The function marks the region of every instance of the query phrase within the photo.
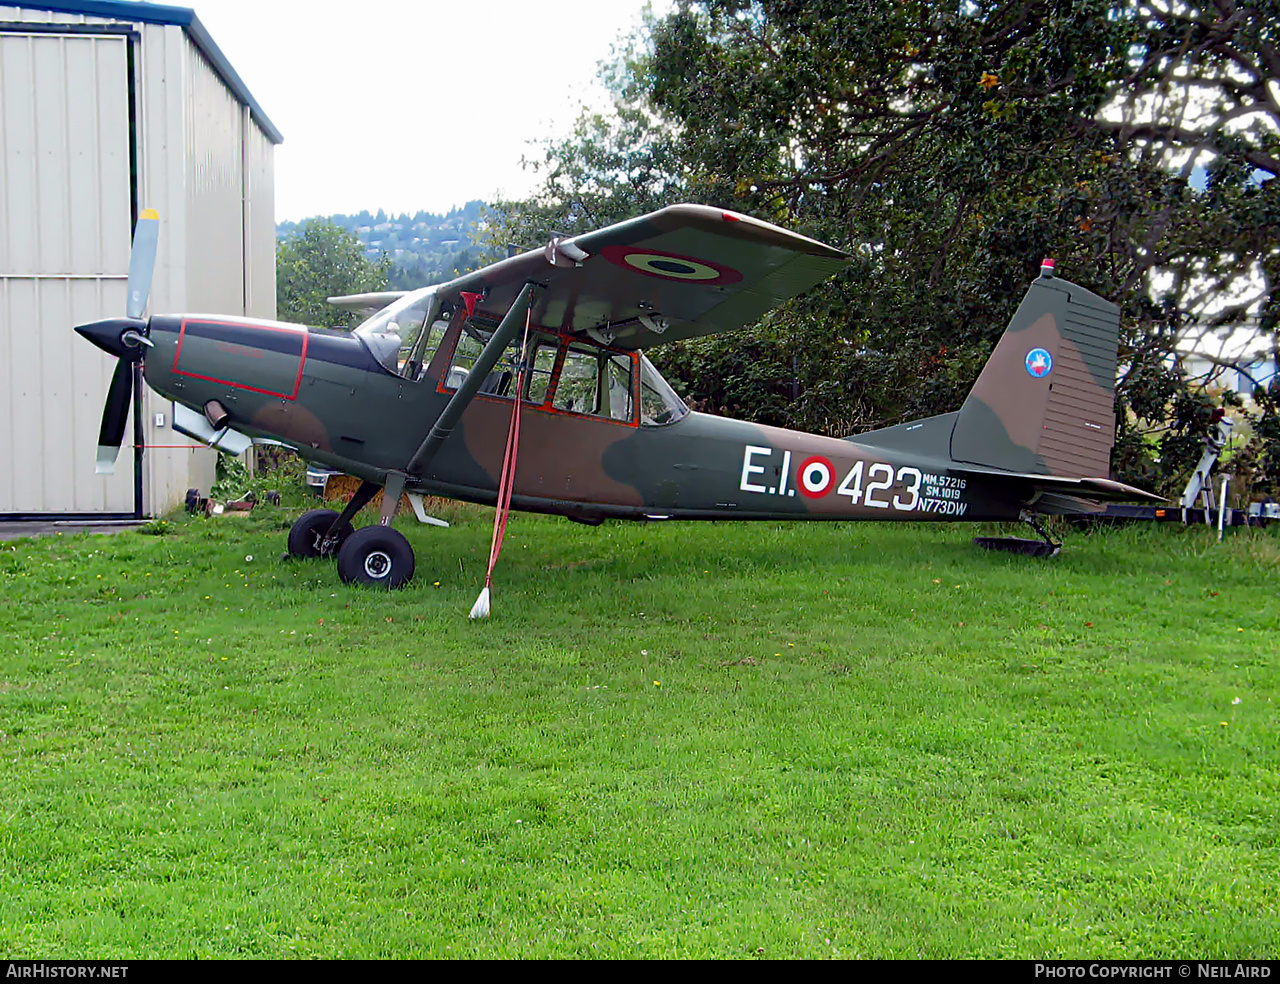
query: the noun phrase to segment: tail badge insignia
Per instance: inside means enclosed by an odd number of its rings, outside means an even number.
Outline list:
[[[1042,378],[1047,376],[1052,369],[1053,364],[1051,355],[1046,349],[1037,347],[1029,351],[1026,357],[1025,364],[1028,373],[1035,378]]]

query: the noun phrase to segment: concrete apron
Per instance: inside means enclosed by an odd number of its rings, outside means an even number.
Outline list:
[[[119,533],[134,529],[146,521],[72,521],[50,522],[0,522],[0,541],[11,540],[22,538],[62,534],[93,533],[100,534]]]

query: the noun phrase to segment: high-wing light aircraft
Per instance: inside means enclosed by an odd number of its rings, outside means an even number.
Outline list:
[[[1042,534],[1029,553],[1058,551],[1036,524],[1037,515],[1088,512],[1102,500],[1158,498],[1108,479],[1119,308],[1082,288],[1056,278],[1047,260],[960,410],[840,440],[691,412],[642,353],[651,346],[740,327],[837,273],[849,259],[842,251],[751,217],[705,206],[679,205],[517,255],[443,284],[409,292],[336,297],[335,304],[372,315],[352,332],[206,314],[143,317],[159,227],[152,211],[139,221],[130,271],[128,315],[75,329],[120,361],[108,393],[99,443],[100,471],[111,467],[121,442],[138,360],[150,387],[175,402],[175,427],[212,445],[239,452],[255,439],[284,443],[307,459],[359,477],[363,483],[343,513],[315,509],[298,518],[287,539],[291,555],[335,556],[342,581],[401,586],[414,574],[413,549],[390,524],[402,493],[409,493],[421,519],[421,494],[495,504],[504,491],[515,509],[562,515],[584,523],[621,519],[1025,520]],[[379,524],[352,530],[351,520],[379,489],[385,489]]]

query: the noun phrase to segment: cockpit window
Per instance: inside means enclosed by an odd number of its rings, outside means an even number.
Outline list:
[[[526,398],[539,405],[544,404],[549,392],[551,380],[559,349],[559,342],[553,338],[545,338],[538,341],[533,351],[533,356],[529,363],[526,390]]]
[[[632,370],[633,359],[628,355],[608,355],[602,362],[602,374],[600,396],[601,404],[599,410],[600,414],[629,423],[633,421]]]
[[[570,344],[567,349],[552,404],[558,409],[579,413],[607,417],[621,422],[632,423],[634,418],[632,391],[632,359],[630,355],[607,351],[581,344]]]
[[[418,344],[414,349],[409,359],[402,366],[402,374],[415,380],[421,379],[440,346],[449,327],[449,319],[441,317],[436,319],[422,335]]]
[[[491,335],[491,331],[464,323],[443,383],[447,389],[458,389],[468,377]],[[529,340],[530,351],[534,353],[531,374],[527,377],[525,398],[539,403],[543,401],[558,345],[554,338],[534,334]],[[488,373],[478,392],[493,396],[513,397],[516,374],[519,367],[522,334],[517,334]]]
[[[639,357],[641,377],[641,423],[645,425],[664,425],[672,423],[686,416],[689,412],[688,408],[645,356]]]
[[[598,350],[572,344],[567,350],[554,397],[554,405],[557,409],[586,414],[597,413],[597,380],[599,368]]]
[[[439,301],[433,288],[425,288],[400,298],[355,329],[355,334],[363,340],[373,355],[388,370],[412,379],[419,378],[443,336],[448,321],[439,317]],[[424,334],[423,327],[429,324],[431,329]]]
[[[653,426],[670,424],[689,414],[686,406],[646,358],[540,331],[529,338],[524,399],[548,409],[605,418],[634,426],[636,422],[635,389],[635,370],[638,364],[640,379],[640,423]],[[467,380],[493,331],[465,322],[461,329],[442,383],[444,390],[456,390]],[[498,359],[477,392],[484,395],[513,398],[519,365],[521,336],[517,335]]]

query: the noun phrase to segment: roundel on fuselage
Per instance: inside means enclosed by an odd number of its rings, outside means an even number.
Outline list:
[[[835,480],[835,470],[830,460],[823,456],[815,455],[802,462],[797,472],[801,494],[810,499],[821,498],[829,492]]]

